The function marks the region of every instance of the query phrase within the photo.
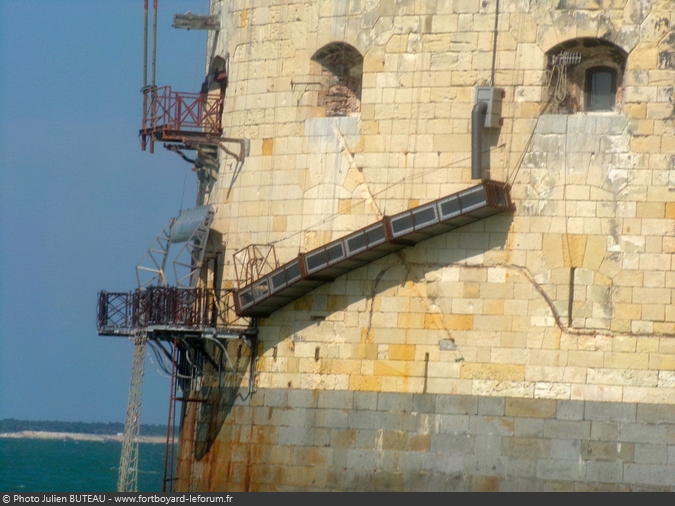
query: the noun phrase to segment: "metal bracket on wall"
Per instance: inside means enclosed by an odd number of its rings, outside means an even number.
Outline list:
[[[250,154],[250,139],[242,139],[221,137],[219,140],[218,145],[224,152],[233,157],[240,163],[244,161],[246,157]],[[239,155],[234,153],[225,147],[224,143],[238,143],[240,146],[240,150]]]
[[[323,86],[323,83],[319,81],[309,82],[311,81],[302,82],[294,81],[291,79],[290,83],[292,88],[299,85],[306,85],[304,86],[310,85],[314,85]]]
[[[220,30],[221,28],[219,16],[213,15],[196,15],[189,12],[185,14],[174,14],[173,28],[187,29],[188,30],[194,29],[203,30]]]

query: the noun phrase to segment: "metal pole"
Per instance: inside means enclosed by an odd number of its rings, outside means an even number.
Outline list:
[[[490,86],[494,86],[495,78],[496,59],[497,47],[498,28],[499,14],[500,4],[500,0],[496,0],[495,15],[495,24],[493,34],[493,52],[492,59],[491,78],[491,82]]]
[[[153,130],[156,126],[157,118],[157,107],[156,100],[157,102],[156,83],[156,50],[157,28],[157,10],[158,0],[153,0],[153,40],[151,73],[151,110],[152,124]],[[154,153],[154,135],[150,135],[150,153]]]
[[[169,411],[167,425],[167,432],[165,453],[164,466],[164,476],[162,492],[173,492],[174,472],[175,424],[176,420],[176,395],[177,359],[177,341],[174,337],[172,353],[172,371],[171,378]]]
[[[147,78],[148,70],[147,72],[148,56],[148,19],[149,15],[148,11],[149,5],[149,0],[144,0],[144,54],[143,77],[143,89],[144,93],[147,86]]]
[[[143,98],[143,120],[142,127],[144,130],[147,126],[148,112],[147,82],[148,74],[148,0],[144,0],[144,42],[143,65],[143,84],[142,88]],[[142,136],[142,149],[145,150],[147,140],[145,136]]]
[[[471,177],[473,179],[482,179],[482,139],[488,105],[483,101],[479,101],[474,106],[472,111],[471,134],[471,138],[472,160],[471,164],[472,168]]]
[[[153,0],[153,37],[152,60],[152,66],[151,85],[154,90],[156,83],[155,79],[156,75],[156,50],[157,28],[157,12],[158,0]]]

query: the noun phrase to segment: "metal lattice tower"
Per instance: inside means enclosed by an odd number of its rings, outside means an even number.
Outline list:
[[[207,205],[181,211],[178,217],[170,220],[136,267],[138,286],[137,291],[126,293],[100,293],[97,313],[99,334],[133,336],[135,346],[131,380],[119,472],[117,490],[121,492],[138,491],[138,437],[140,432],[141,392],[147,341],[174,341],[184,339],[184,335],[214,338],[240,338],[250,325],[234,315],[232,291],[226,291],[222,296],[216,288],[198,287],[211,225],[215,214],[213,206]],[[173,262],[175,278],[174,286],[168,286],[166,272],[171,245],[183,244]]]
[[[222,291],[216,286],[218,255],[214,255],[213,284],[211,288],[200,282],[211,225],[215,215],[214,206],[204,204],[217,179],[219,166],[218,147],[230,154],[241,164],[250,147],[247,140],[223,137],[222,119],[227,78],[227,60],[213,54],[209,57],[210,69],[199,93],[176,92],[169,86],[157,87],[156,82],[157,1],[152,2],[152,34],[150,39],[150,1],[144,0],[143,124],[139,132],[143,151],[148,147],[153,152],[155,142],[164,142],[164,147],[179,154],[185,160],[194,164],[199,181],[197,208],[182,210],[177,218],[171,218],[136,267],[138,287],[134,292],[100,292],[97,313],[97,327],[100,335],[124,335],[134,338],[134,356],[117,487],[117,492],[135,492],[138,488],[138,468],[141,400],[147,340],[154,351],[156,345],[169,355],[159,342],[173,342],[172,373],[172,403],[169,415],[169,430],[165,463],[165,481],[173,488],[173,470],[166,472],[173,463],[173,453],[169,454],[169,444],[173,445],[176,413],[176,388],[177,377],[176,354],[180,351],[179,344],[205,337],[210,340],[240,338],[249,332],[249,322],[236,316],[231,290]],[[174,17],[174,27],[181,28],[220,31],[219,15],[198,16],[188,13]],[[182,244],[181,249],[173,257],[174,284],[168,282],[166,269],[171,246]],[[240,143],[240,155],[229,152],[224,143]],[[196,354],[205,354],[213,362],[205,346],[191,345]],[[187,158],[181,150],[196,150],[195,160]],[[163,354],[157,356],[163,369],[168,373]],[[152,57],[147,53],[152,40]]]
[[[138,488],[138,437],[140,433],[140,417],[145,359],[147,336],[147,329],[143,327],[137,327],[134,333],[134,354],[131,380],[120,463],[117,488],[117,492],[136,492]]]

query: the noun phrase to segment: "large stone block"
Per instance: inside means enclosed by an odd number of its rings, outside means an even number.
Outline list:
[[[469,434],[503,435],[508,436],[513,435],[514,429],[514,421],[512,418],[482,415],[470,416]]]
[[[478,415],[489,415],[502,416],[505,411],[505,399],[501,398],[478,397]]]
[[[636,419],[637,406],[634,404],[610,403],[592,402],[590,401],[585,403],[585,408],[584,419],[589,420],[595,420],[607,422],[634,422]]]
[[[412,411],[413,403],[413,394],[399,393],[393,393],[381,392],[378,397],[377,409],[381,411],[404,412],[408,412]]]
[[[664,465],[669,464],[668,459],[668,446],[661,444],[644,444],[639,443],[635,444],[634,457],[635,464],[649,464]]]
[[[469,454],[474,452],[475,436],[467,434],[444,434],[440,433],[431,435],[431,452],[447,455],[460,455]]]
[[[655,465],[633,464],[628,463],[624,465],[623,477],[624,483],[635,484],[642,484],[673,487],[672,477],[675,472],[675,466],[663,466]]]
[[[584,409],[585,403],[577,401],[573,401],[559,400],[557,403],[556,417],[560,420],[582,420],[584,417]]]
[[[356,430],[352,429],[332,429],[330,433],[330,444],[332,448],[345,448],[354,446],[356,441]]]
[[[470,419],[468,415],[454,414],[441,414],[436,416],[437,431],[441,433],[464,434],[468,432]]]
[[[539,418],[556,418],[557,405],[556,401],[544,399],[506,399],[505,404],[505,415],[512,417]]]
[[[667,423],[671,424],[675,422],[675,406],[667,405],[659,405],[639,404],[637,407],[637,421],[644,423],[658,423],[656,424]]]
[[[502,437],[501,454],[507,456],[529,458],[547,458],[551,456],[551,440],[540,438]]]
[[[345,429],[349,427],[349,410],[326,409],[324,410],[317,410],[318,412],[316,416],[318,426],[336,429]]]
[[[520,381],[524,380],[525,372],[525,365],[501,364],[473,363],[463,363],[459,377],[469,379],[485,379],[502,381],[507,380]]]
[[[318,402],[317,404],[319,408],[346,409],[352,409],[353,405],[353,399],[354,393],[350,391],[321,391],[319,394]]]
[[[478,398],[473,396],[461,396],[437,395],[436,400],[435,413],[444,413],[465,414],[469,415],[478,413]]]
[[[535,418],[514,418],[514,436],[523,437],[543,437],[544,429],[544,423],[543,419]]]
[[[350,449],[352,448],[346,450],[347,461],[346,462],[348,468],[357,471],[371,471],[377,469],[378,462],[380,457],[378,450],[368,449]]]
[[[586,480],[593,482],[610,483],[619,484],[623,479],[623,464],[620,462],[592,461],[586,463]]]
[[[564,480],[575,481],[584,480],[586,473],[586,462],[583,461],[565,460],[541,459],[537,461],[537,477],[542,479],[551,480]]]
[[[662,444],[675,444],[675,425],[661,425],[638,423],[622,423],[619,437],[619,441],[623,442],[646,443],[658,442]]]
[[[586,421],[552,420],[548,419],[544,421],[544,436],[550,438],[572,439],[585,440],[590,438],[591,423]]]
[[[614,442],[596,441],[581,441],[581,456],[586,460],[620,461],[625,462],[632,462],[634,458],[634,444],[630,443],[624,443],[618,444]]]
[[[413,394],[412,407],[412,411],[419,413],[435,413],[436,400],[437,396],[434,394]]]
[[[554,459],[567,460],[581,460],[581,446],[579,440],[561,439],[552,439],[551,444],[550,456]]]

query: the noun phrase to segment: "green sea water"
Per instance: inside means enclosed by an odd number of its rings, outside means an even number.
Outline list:
[[[33,439],[0,439],[0,492],[115,492],[121,447],[121,442],[107,442]],[[163,476],[165,445],[144,443],[139,445],[139,463],[138,490],[145,492],[161,492]]]

